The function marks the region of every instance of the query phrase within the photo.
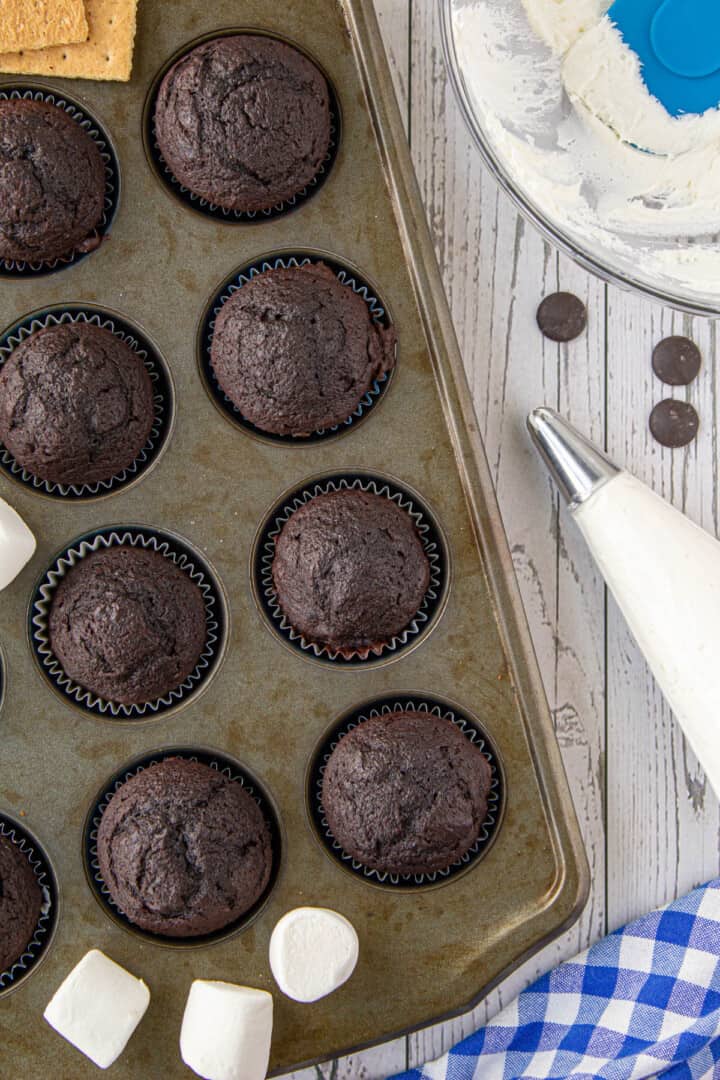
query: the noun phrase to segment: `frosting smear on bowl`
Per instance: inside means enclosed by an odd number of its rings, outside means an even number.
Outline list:
[[[550,227],[580,253],[597,262],[600,268],[626,281],[711,310],[720,310],[720,110],[714,108],[701,115],[671,116],[644,85],[640,62],[608,15],[610,0],[450,0],[452,33],[465,93],[485,143],[508,181]]]

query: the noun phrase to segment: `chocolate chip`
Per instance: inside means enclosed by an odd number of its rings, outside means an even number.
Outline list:
[[[679,336],[671,336],[659,342],[653,351],[652,364],[654,372],[661,381],[672,386],[681,386],[688,385],[698,376],[702,362],[702,358],[700,350],[694,342],[687,338]]]
[[[679,448],[687,445],[694,440],[698,433],[699,427],[699,417],[694,407],[687,402],[665,399],[655,406],[650,417],[649,424],[652,435],[662,445],[669,448]]]
[[[578,337],[583,331],[587,324],[587,309],[580,299],[571,293],[563,292],[558,292],[545,298],[540,305],[537,311],[537,322],[540,329],[547,338],[557,342],[568,342]]]

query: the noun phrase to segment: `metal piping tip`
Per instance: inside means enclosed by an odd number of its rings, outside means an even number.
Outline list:
[[[529,414],[527,424],[531,437],[571,510],[583,503],[600,487],[618,474],[621,470],[609,460],[606,454],[582,435],[553,410],[546,407],[539,407]]]

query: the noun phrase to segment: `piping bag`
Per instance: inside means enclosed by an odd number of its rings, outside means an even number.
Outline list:
[[[558,486],[646,660],[716,794],[720,797],[720,543],[628,472],[617,467],[607,456],[550,408],[538,408],[527,417],[530,434]]]

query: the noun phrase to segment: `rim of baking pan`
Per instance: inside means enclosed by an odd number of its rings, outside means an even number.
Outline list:
[[[561,228],[550,222],[513,181],[496,156],[489,141],[480,127],[463,76],[455,44],[453,25],[453,0],[440,0],[439,13],[443,50],[449,78],[466,125],[485,165],[501,188],[509,195],[518,210],[544,237],[580,266],[605,282],[626,291],[634,291],[677,310],[690,314],[713,318],[720,317],[720,298],[715,305],[674,294],[662,288],[621,274],[607,261],[571,239]]]
[[[532,940],[522,948],[504,950],[503,956],[513,954],[459,1004],[448,1007],[443,1013],[337,1050],[339,1054],[351,1055],[379,1043],[406,1036],[429,1025],[449,1020],[472,1010],[506,978],[576,923],[589,897],[590,871],[552,727],[551,719],[521,602],[486,458],[477,427],[468,419],[474,415],[462,361],[439,277],[436,258],[409,153],[376,14],[364,0],[345,0],[346,16],[359,58],[360,79],[369,98],[374,129],[380,140],[383,162],[390,175],[395,203],[400,203],[401,233],[409,248],[409,265],[414,289],[427,292],[420,314],[431,351],[444,350],[447,382],[439,387],[439,396],[453,423],[464,424],[460,445],[471,457],[467,471],[459,470],[468,488],[471,520],[478,533],[478,543],[487,546],[487,573],[500,636],[509,652],[509,673],[520,708],[522,737],[529,739],[535,771],[543,791],[543,802],[548,816],[556,875],[546,894],[531,916]],[[533,711],[538,709],[540,724],[537,740],[530,739]],[[320,1064],[316,1058],[291,1063],[295,1070]],[[272,1069],[268,1076],[279,1076],[288,1069]]]

